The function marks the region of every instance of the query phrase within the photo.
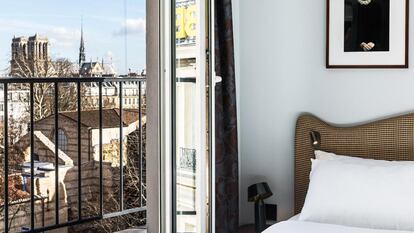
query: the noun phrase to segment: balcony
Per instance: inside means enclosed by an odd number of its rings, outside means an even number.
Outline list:
[[[4,191],[0,195],[0,232],[112,232],[132,228],[145,228],[146,218],[146,77],[101,78],[0,78],[0,141],[0,156],[1,160],[0,185]]]

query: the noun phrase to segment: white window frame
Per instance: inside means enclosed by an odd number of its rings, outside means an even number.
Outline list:
[[[146,0],[147,14],[147,24],[147,38],[146,42],[147,51],[146,55],[147,67],[147,105],[152,107],[148,107],[147,136],[147,155],[149,159],[147,159],[147,191],[148,195],[147,200],[147,231],[151,233],[163,232],[166,225],[165,218],[164,200],[165,195],[163,185],[165,181],[163,175],[163,168],[164,164],[163,160],[164,140],[162,136],[165,133],[161,130],[165,127],[161,117],[165,113],[163,109],[162,94],[163,83],[162,81],[164,76],[162,71],[163,43],[161,39],[164,36],[162,32],[164,11],[163,7],[165,0]]]
[[[148,122],[147,132],[148,136],[147,149],[148,159],[147,164],[148,194],[147,226],[148,232],[153,233],[159,232],[172,233],[172,171],[172,158],[171,153],[173,148],[172,141],[172,123],[171,119],[172,113],[171,89],[172,85],[172,65],[171,57],[172,51],[171,32],[172,8],[172,0],[147,0],[147,20],[147,35],[147,74],[148,106],[152,106],[148,110]],[[199,232],[214,232],[214,208],[215,204],[214,197],[214,157],[214,137],[211,136],[210,161],[211,166],[210,173],[211,190],[202,188],[199,193],[200,197],[205,197],[210,193],[209,200],[203,198],[204,202],[199,204],[198,209],[202,214],[200,218]],[[202,46],[199,44],[198,48],[199,52],[198,62],[203,61],[203,64],[199,63],[199,77],[204,76],[206,69],[214,78],[214,48],[210,49],[210,67],[205,67],[206,55],[206,45]],[[202,12],[199,16],[198,31],[205,34],[206,14],[205,4],[198,4],[198,12]],[[214,101],[214,82],[206,83],[204,78],[197,86],[199,93],[205,93],[206,87],[209,87],[212,104]],[[200,139],[205,138],[206,132],[205,120],[200,120],[200,128],[204,128],[199,135]],[[214,5],[212,0],[201,0],[210,2],[210,24],[214,25],[213,13]],[[208,146],[204,143],[199,145],[198,151],[206,152]],[[201,107],[208,101],[204,94],[200,96]],[[201,166],[208,158],[202,156],[196,166]],[[207,171],[198,167],[197,170],[204,170],[197,176],[205,177]],[[214,118],[210,122],[212,131],[210,135],[214,135]],[[206,116],[206,109],[202,107],[200,114]],[[212,28],[209,35],[214,39],[214,32]],[[209,221],[206,214],[211,211],[212,213]],[[214,117],[214,103],[210,115]],[[204,34],[197,38],[206,38]],[[207,203],[211,205],[209,209],[206,205]],[[210,42],[210,48],[214,43]],[[198,153],[204,155],[207,153]],[[198,185],[203,187],[207,185]]]
[[[173,18],[171,14],[173,5],[171,1],[162,1],[162,9],[161,44],[162,42],[161,62],[163,67],[161,89],[161,117],[162,127],[161,132],[162,140],[162,155],[161,168],[163,172],[162,177],[162,198],[161,196],[162,209],[161,214],[166,217],[162,219],[162,225],[161,232],[172,233],[172,218],[173,220],[172,205],[173,201],[172,196],[173,187],[171,173],[172,175],[172,151],[176,148],[172,144],[172,105],[172,85],[174,85],[172,75],[174,67],[172,63],[176,58],[172,58],[173,54],[173,47],[176,44],[171,41],[173,31],[171,26]],[[207,147],[208,141],[206,141],[207,130],[206,125],[207,114],[205,106],[208,102],[206,95],[206,88],[209,86],[205,78],[198,78],[196,84],[198,105],[197,118],[198,119],[197,126],[197,151],[197,199],[196,207],[197,215],[197,232],[204,233],[211,230],[211,223],[208,219],[209,214],[208,202],[212,202],[207,199],[210,192],[207,187],[207,178],[208,172],[203,165],[207,164]],[[197,77],[205,77],[206,71],[211,68],[206,66],[207,57],[206,53],[207,45],[198,39],[196,46],[198,51],[196,59],[197,67]],[[198,33],[197,38],[206,38],[206,18],[207,20],[206,3],[211,0],[197,0],[198,16],[198,20],[197,29]],[[215,164],[211,160],[210,164]],[[210,180],[214,182],[212,177]]]

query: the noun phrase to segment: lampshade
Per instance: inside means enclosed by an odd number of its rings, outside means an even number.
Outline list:
[[[266,182],[264,182],[260,183],[254,184],[248,187],[248,201],[251,202],[257,202],[265,199],[273,195],[273,194],[268,185]]]

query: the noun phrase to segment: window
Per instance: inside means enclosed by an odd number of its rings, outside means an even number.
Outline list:
[[[179,232],[200,233],[207,232],[211,229],[210,220],[206,216],[212,217],[211,212],[209,182],[211,182],[210,173],[211,156],[210,152],[212,147],[208,134],[212,115],[210,101],[207,96],[211,97],[209,86],[211,78],[208,59],[206,53],[209,49],[210,37],[208,27],[209,23],[208,8],[208,0],[175,0],[171,14],[176,16],[171,25],[174,38],[172,48],[174,56],[171,63],[173,67],[172,75],[173,109],[174,114],[173,121],[173,154],[172,169],[173,189],[172,210],[173,233]]]
[[[59,149],[65,153],[67,153],[68,145],[68,139],[66,134],[64,130],[62,129],[58,129],[58,145]]]
[[[20,193],[23,198],[1,189],[3,211],[0,215],[0,228],[4,233],[58,231],[78,233],[83,232],[116,232],[132,228],[144,228],[147,223],[147,182],[146,135],[147,103],[132,107],[121,104],[132,104],[131,94],[141,87],[140,98],[147,100],[146,77],[140,74],[147,66],[147,31],[155,31],[152,26],[147,28],[147,2],[155,2],[151,0],[113,0],[91,1],[86,4],[84,0],[77,0],[58,2],[54,0],[45,0],[35,4],[17,3],[13,1],[0,1],[0,8],[8,15],[1,15],[0,19],[6,26],[2,27],[1,51],[8,51],[6,57],[0,57],[0,77],[20,77],[16,83],[6,78],[0,80],[0,86],[7,96],[5,100],[0,100],[0,126],[7,133],[0,135],[0,142],[5,142],[4,154],[10,153],[8,158],[19,158],[18,162],[7,160],[1,164],[13,165],[13,169],[0,169],[0,186],[7,186],[10,175],[23,176],[33,185]],[[22,150],[11,150],[14,146],[23,144]],[[154,22],[160,16],[153,14],[150,23]],[[69,194],[68,198],[57,198],[64,193]],[[21,68],[36,66],[35,70]],[[111,183],[107,183],[106,177],[111,177]],[[103,162],[103,157],[112,158]],[[66,154],[56,152],[57,148]]]

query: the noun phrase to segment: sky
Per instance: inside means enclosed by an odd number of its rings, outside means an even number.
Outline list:
[[[78,62],[82,17],[83,22],[86,57],[86,61],[101,61],[103,58],[105,63],[112,63],[119,74],[124,74],[130,69],[134,71],[140,71],[145,68],[146,55],[145,32],[145,0],[18,0],[0,0],[0,74],[4,74],[9,65],[11,53],[11,42],[13,37],[30,36],[37,34],[48,37],[50,44],[49,51],[52,59],[67,58],[76,63]]]

